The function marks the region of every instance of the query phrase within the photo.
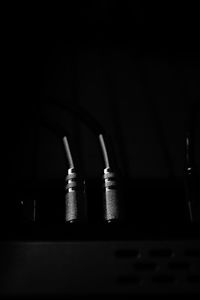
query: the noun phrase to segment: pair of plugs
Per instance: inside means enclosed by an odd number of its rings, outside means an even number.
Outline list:
[[[70,167],[68,170],[68,173],[66,177],[65,193],[65,222],[75,223],[76,222],[82,222],[86,221],[87,217],[86,197],[85,190],[85,182],[81,181],[76,172],[74,166],[74,165],[66,136],[63,140]],[[104,199],[104,218],[105,222],[110,223],[114,222],[119,220],[119,197],[117,188],[116,183],[116,178],[115,174],[111,169],[109,165],[108,157],[104,142],[102,134],[99,137],[100,141],[103,151],[104,160],[106,161],[106,166],[104,169],[103,179]]]
[[[86,194],[85,183],[80,177],[76,171],[68,140],[65,134],[62,138],[68,163],[68,171],[67,175],[65,179],[65,223],[82,223],[86,222],[87,218],[87,203]],[[103,135],[99,135],[99,139],[103,155],[105,167],[103,177],[103,196],[104,218],[105,222],[110,223],[115,222],[119,220],[119,198],[116,178],[115,174],[110,167],[110,164],[106,147],[104,140]],[[37,217],[37,213],[36,200],[33,194],[33,202],[25,202],[21,201],[23,216],[29,215],[26,219],[32,222],[36,222]]]

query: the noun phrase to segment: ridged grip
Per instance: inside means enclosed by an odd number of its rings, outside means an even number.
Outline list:
[[[76,173],[72,170],[68,170],[68,174],[66,177],[66,184],[65,188],[66,192],[65,199],[65,222],[82,222],[86,220],[86,199],[84,189],[84,183],[78,178]]]
[[[103,179],[104,177],[104,194],[105,192],[104,199],[104,215],[105,221],[110,222],[115,221],[119,219],[119,197],[115,175],[110,169],[105,169]]]

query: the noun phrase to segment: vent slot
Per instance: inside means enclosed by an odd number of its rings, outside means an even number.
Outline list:
[[[174,256],[174,254],[172,250],[170,249],[153,249],[149,251],[149,254],[151,257],[160,258],[166,257],[169,258],[173,256]]]
[[[195,275],[197,274],[193,275],[191,275],[187,277],[188,282],[191,283],[196,283],[200,284],[200,274]]]
[[[153,276],[152,278],[152,282],[155,283],[159,284],[174,283],[175,279],[172,275],[163,274],[161,275]]]
[[[137,262],[139,263],[135,263],[133,266],[136,271],[156,271],[159,267],[156,263],[150,262]]]
[[[188,270],[190,267],[189,263],[180,261],[176,261],[172,262],[169,262],[168,264],[168,268],[171,270],[179,271]]]
[[[132,258],[136,258],[140,257],[140,252],[136,249],[120,249],[122,250],[117,250],[115,251],[115,255],[117,258],[126,259]]]
[[[131,284],[137,285],[141,283],[141,279],[137,276],[133,275],[123,275],[125,276],[120,276],[117,278],[117,282],[118,284],[127,285],[133,285]]]
[[[185,256],[197,258],[200,258],[200,249],[186,249],[184,255],[185,253]]]
[[[200,274],[199,270],[200,262],[200,252],[199,245],[195,249],[195,245],[191,245],[188,243],[186,247],[185,244],[176,245],[172,242],[166,245],[154,245],[152,241],[150,245],[140,245],[136,244],[129,248],[128,247],[115,249],[115,257],[121,259],[119,266],[117,281],[118,284],[125,289],[132,287],[136,289],[142,286],[142,291],[145,289],[153,291],[160,290],[164,290],[168,289],[174,291],[178,290],[182,291],[183,287],[188,291],[192,291],[196,289],[200,290]]]

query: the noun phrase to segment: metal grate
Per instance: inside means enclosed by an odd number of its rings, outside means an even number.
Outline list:
[[[148,288],[149,291],[154,291],[167,287],[168,291],[180,291],[184,290],[192,292],[197,290],[200,291],[200,246],[190,247],[189,242],[184,244],[179,244],[175,242],[167,242],[172,244],[172,247],[162,247],[158,244],[155,243],[157,247],[149,247],[148,242],[145,246],[138,248],[122,248],[115,250],[114,255],[119,267],[119,274],[116,278],[116,283],[124,287],[134,288]]]
[[[0,295],[15,295],[19,296],[59,294],[65,295],[102,294],[152,294],[159,293],[163,294],[184,293],[200,294],[200,242],[196,240],[162,241],[142,240],[144,241],[95,241],[82,242],[75,241],[67,242],[43,242],[39,241],[25,242],[0,242],[0,265],[2,266],[0,272],[0,277],[4,278],[4,282],[0,282]]]

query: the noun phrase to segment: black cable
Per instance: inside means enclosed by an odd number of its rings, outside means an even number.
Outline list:
[[[65,222],[76,223],[85,222],[87,214],[86,209],[85,181],[81,177],[77,172],[76,162],[74,164],[74,158],[71,152],[70,145],[71,143],[69,134],[64,127],[63,127],[57,122],[41,116],[40,119],[42,125],[48,128],[58,136],[62,140],[65,152],[65,157],[67,158],[68,166],[68,170],[67,174],[65,178]]]
[[[185,151],[184,174],[184,184],[186,201],[188,206],[190,222],[192,223],[200,221],[200,200],[199,202],[200,193],[198,179],[198,173],[197,166],[195,160],[195,145],[196,145],[195,141],[197,129],[197,122],[199,110],[198,107],[198,99],[187,107],[188,115],[185,125],[185,137],[184,135],[185,143]],[[187,85],[186,83],[184,91],[187,97],[189,98]]]
[[[169,152],[165,135],[165,131],[163,125],[163,123],[159,116],[158,108],[156,102],[153,97],[149,91],[151,92],[151,88],[150,88],[148,80],[148,76],[145,76],[143,71],[142,76],[140,73],[141,83],[143,83],[144,91],[144,95],[147,100],[148,100],[147,103],[151,112],[152,116],[152,120],[154,121],[154,127],[157,135],[158,141],[162,150],[167,169],[169,170],[169,178],[172,179],[175,175],[175,171],[173,161]]]
[[[109,161],[112,165],[113,161],[113,155],[112,150],[113,148],[111,138],[100,123],[86,110],[83,107],[75,105],[71,105],[68,103],[66,103],[66,99],[58,99],[53,97],[49,97],[44,99],[44,101],[48,104],[52,104],[61,109],[69,112],[77,119],[87,126],[89,130],[93,133],[98,140],[100,142],[100,135],[103,136],[104,144],[106,148],[106,151],[109,157]],[[100,143],[101,150],[102,157],[104,161],[105,167],[107,167],[107,165],[104,154],[105,152],[102,146],[102,143]],[[112,167],[114,166],[109,166]]]
[[[79,69],[80,61],[79,57],[80,53],[80,47],[78,39],[74,39],[71,45],[70,58],[71,56],[71,65],[72,69],[71,70],[71,93],[74,105],[78,106],[80,101],[80,67]],[[75,136],[77,148],[76,146],[77,157],[81,157],[81,128],[79,123],[74,120],[73,125],[73,136]]]
[[[107,93],[108,93],[109,100],[108,102],[108,106],[110,117],[114,126],[115,136],[115,140],[116,140],[120,156],[120,159],[122,163],[124,171],[123,175],[127,177],[127,173],[130,176],[129,164],[125,147],[124,146],[124,138],[122,132],[122,127],[120,123],[120,119],[118,102],[117,95],[114,89],[116,88],[113,85],[113,80],[109,70],[105,70],[104,72],[104,76],[105,80],[104,81]],[[106,66],[105,64],[105,68],[109,68],[109,64],[107,64]]]
[[[66,102],[70,100],[71,99],[61,98],[56,98],[51,96],[43,99],[44,103],[51,104],[52,104],[58,107],[62,110],[65,110],[69,112],[82,122],[96,135],[101,134],[101,133],[104,134],[106,133],[105,130],[101,124],[90,114],[84,108],[79,105],[74,104],[72,105]]]
[[[184,137],[185,141],[185,154],[184,177],[184,185],[185,189],[186,199],[188,205],[190,221],[194,223],[194,218],[196,201],[198,192],[197,189],[197,171],[195,163],[195,134],[197,126],[196,127],[197,122],[198,108],[198,101],[188,106],[187,111],[188,115],[186,123],[184,127],[185,133]],[[168,149],[164,134],[164,129],[158,113],[156,103],[152,96],[147,95],[149,102],[154,118],[155,126],[157,133],[158,138],[164,155],[166,164],[168,165],[170,178],[173,179],[175,175],[174,165]],[[188,97],[187,82],[184,82],[184,97]],[[147,87],[149,82],[146,79]]]
[[[164,129],[162,121],[159,117],[159,114],[158,109],[156,103],[153,98],[153,97],[149,95],[148,100],[149,106],[150,106],[153,118],[152,118],[154,122],[157,135],[163,154],[164,158],[164,160],[169,171],[169,178],[174,178],[175,174],[175,170],[172,158],[168,149],[167,144],[166,138],[164,133]]]
[[[60,141],[63,141],[63,137],[67,137],[68,140],[69,138],[71,142],[72,139],[68,131],[56,121],[51,119],[51,120],[46,116],[40,115],[39,123],[40,127],[44,127],[51,131]],[[70,164],[70,159],[67,159],[68,167],[70,167],[71,163]],[[63,151],[66,154],[66,151],[64,147],[62,147]],[[68,156],[66,155],[65,156],[68,158]]]

